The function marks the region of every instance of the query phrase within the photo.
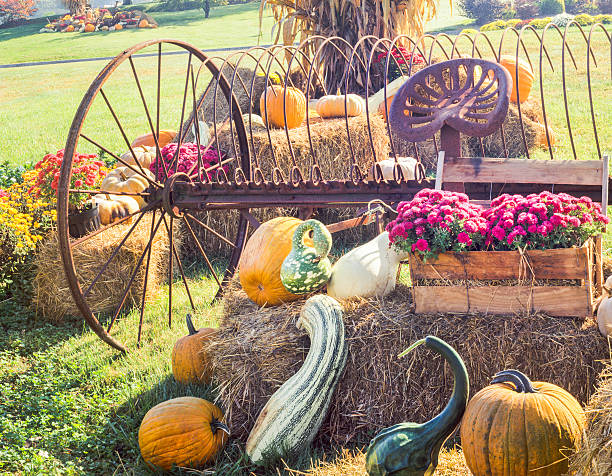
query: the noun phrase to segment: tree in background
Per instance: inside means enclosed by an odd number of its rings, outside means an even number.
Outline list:
[[[34,6],[36,2],[33,0],[0,0],[0,25],[7,23],[11,23],[15,21],[26,19],[33,15],[38,10]]]
[[[87,0],[63,0],[64,5],[69,9],[69,13],[74,16],[75,15],[81,15],[85,14],[86,7],[87,3]]]

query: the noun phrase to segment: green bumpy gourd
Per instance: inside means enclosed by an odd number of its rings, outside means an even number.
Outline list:
[[[294,232],[291,251],[282,263],[280,274],[282,284],[288,291],[294,294],[306,294],[316,291],[329,281],[331,274],[331,264],[327,256],[332,246],[332,237],[325,225],[317,220],[311,219],[299,225]],[[309,231],[313,231],[312,238],[314,247],[306,246],[304,242],[304,237]]]
[[[398,424],[382,430],[370,443],[366,456],[366,470],[370,476],[429,476],[433,474],[438,463],[438,454],[443,444],[456,429],[465,411],[469,395],[469,381],[467,371],[461,358],[453,348],[441,339],[433,336],[429,336],[416,342],[398,356],[402,357],[417,346],[424,343],[428,347],[443,356],[450,366],[454,376],[454,386],[452,395],[448,403],[441,413],[428,422],[421,424],[409,422]]]

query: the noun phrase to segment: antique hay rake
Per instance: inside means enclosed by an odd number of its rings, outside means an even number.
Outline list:
[[[602,159],[603,149],[610,146],[612,138],[606,126],[606,112],[593,99],[597,87],[603,84],[608,92],[612,68],[601,65],[610,60],[612,46],[611,33],[599,24],[586,31],[576,24],[562,29],[550,24],[540,32],[528,26],[520,30],[508,29],[496,35],[426,35],[416,42],[404,36],[392,40],[365,36],[354,46],[339,38],[312,37],[300,45],[253,48],[224,57],[208,57],[195,47],[181,41],[158,40],[142,43],[122,52],[101,71],[84,96],[69,131],[58,189],[58,231],[65,272],[75,303],[92,330],[109,345],[125,352],[126,346],[110,334],[114,324],[126,308],[134,278],[144,269],[143,295],[130,303],[139,311],[138,342],[142,331],[150,253],[155,233],[168,233],[171,252],[168,261],[168,323],[172,323],[173,293],[181,282],[191,306],[195,309],[196,303],[174,238],[177,221],[196,244],[200,256],[221,291],[235,271],[250,228],[257,227],[266,210],[296,208],[301,217],[311,216],[318,209],[362,207],[377,199],[392,205],[435,183],[427,177],[427,164],[434,163],[439,151],[444,150],[447,158],[462,156],[456,125],[439,112],[441,102],[408,103],[402,118],[383,100],[386,125],[366,101],[361,143],[357,141],[355,118],[332,119],[343,132],[341,152],[323,161],[327,148],[321,140],[321,128],[331,123],[307,114],[305,124],[297,129],[275,129],[256,125],[255,112],[266,118],[268,110],[259,111],[259,94],[270,94],[266,87],[279,77],[285,94],[291,85],[300,88],[309,100],[327,93],[357,93],[366,97],[381,88],[386,92],[392,74],[407,77],[426,66],[444,61],[430,70],[440,84],[447,83],[447,90],[432,89],[428,78],[417,83],[421,90],[432,90],[442,102],[442,93],[461,101],[462,132],[475,138],[474,155],[486,156],[487,141],[496,137],[505,158],[515,155],[508,147],[510,141],[523,145],[518,155],[528,158],[546,153],[549,159]],[[101,151],[149,182],[148,189],[138,194],[147,204],[140,210],[77,240],[70,236],[68,221],[70,196],[77,193],[101,193],[71,188],[72,159],[76,151]],[[495,61],[507,53],[527,59],[540,79],[532,94],[540,105],[547,152],[530,150],[524,110],[517,104],[518,121],[510,137],[498,105],[507,79],[494,64],[477,61],[443,62],[459,58],[484,58]],[[116,309],[107,314],[92,308],[89,295],[144,216],[151,216],[149,245],[142,250]],[[161,155],[159,131],[168,127],[170,119],[178,123],[177,151],[168,163],[162,160],[154,179],[145,174],[138,160],[130,166],[121,154],[128,151],[136,158],[130,139],[147,131],[152,133],[157,160]],[[125,236],[91,281],[83,283],[72,250],[95,235],[115,226],[125,226]],[[502,192],[528,193],[549,189],[600,198],[598,188],[568,181],[541,183],[540,177],[532,177],[527,184],[467,184],[465,188],[471,198],[486,200]],[[188,140],[198,145],[198,161],[189,170],[177,172],[178,150]],[[561,93],[563,110],[556,125],[565,145],[553,147],[550,110],[559,108]],[[405,125],[431,124],[434,117],[439,126],[406,140]],[[406,177],[397,156],[411,154],[418,160],[413,177]],[[334,232],[371,221],[369,214],[327,226]],[[334,60],[341,77],[322,76],[323,64]],[[134,100],[142,104],[142,113],[136,118],[131,110],[122,113],[122,107]],[[378,161],[395,159],[392,176],[385,175]],[[205,166],[204,155],[210,150],[218,151],[219,161]],[[389,142],[387,149],[378,145],[375,124]],[[587,81],[581,92],[571,85],[576,76]],[[129,80],[135,93],[132,98],[125,95]],[[167,51],[183,51],[185,55],[164,56]],[[145,60],[135,54],[153,52]],[[420,148],[423,140],[428,139],[429,149]],[[211,131],[209,140],[203,139],[207,128]],[[173,281],[177,267],[180,281]],[[287,121],[286,101],[282,111]],[[580,128],[580,138],[573,133]]]

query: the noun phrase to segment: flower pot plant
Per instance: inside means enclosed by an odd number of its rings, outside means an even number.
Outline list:
[[[99,189],[100,184],[107,173],[106,167],[96,154],[78,154],[74,157],[70,188],[75,191],[69,194],[69,230],[72,237],[79,238],[100,228],[100,218],[97,204],[92,198],[94,191]],[[35,196],[44,198],[51,203],[56,203],[59,177],[64,154],[62,149],[53,154],[48,154],[34,166],[38,174],[34,185],[31,190]]]
[[[593,237],[602,232],[609,221],[601,212],[600,206],[587,197],[576,198],[569,195],[546,192],[525,196],[505,194],[496,198],[488,209],[471,204],[464,194],[434,190],[422,190],[410,201],[398,204],[398,217],[387,228],[392,246],[411,253],[409,259],[414,298],[417,312],[485,312],[496,314],[539,311],[562,316],[591,316],[594,300],[593,287],[594,255]]]

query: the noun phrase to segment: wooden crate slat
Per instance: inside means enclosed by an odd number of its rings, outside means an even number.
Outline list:
[[[440,254],[437,260],[425,263],[418,257],[410,256],[411,279],[462,279],[487,280],[531,278],[530,273],[519,276],[520,272],[522,259],[518,251],[471,251],[458,253],[451,252]],[[536,279],[585,279],[585,270],[588,264],[587,246],[578,248],[526,251],[527,256]]]
[[[462,286],[421,286],[413,288],[416,313],[450,313],[455,312],[464,313],[515,314],[524,314],[531,311],[544,313],[555,316],[568,317],[585,317],[592,314],[591,304],[587,300],[584,287],[578,286],[544,286],[540,287],[520,286],[481,286],[469,288]],[[469,312],[468,309],[468,292],[469,294]]]
[[[465,158],[451,159],[447,158],[444,164],[443,175],[443,182],[504,183],[532,183],[580,185],[601,185],[602,179],[603,161],[597,160],[569,160],[565,161],[553,160],[514,159],[496,158]]]

